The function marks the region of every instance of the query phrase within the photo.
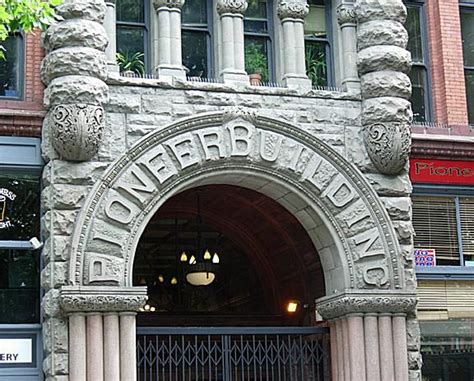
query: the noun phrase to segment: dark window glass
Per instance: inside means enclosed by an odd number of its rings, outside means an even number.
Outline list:
[[[145,23],[145,11],[144,0],[117,0],[116,5],[116,13],[117,21],[122,22]]]
[[[474,70],[466,70],[465,72],[466,88],[468,107],[468,114],[469,122],[474,125]]]
[[[463,52],[465,72],[465,81],[469,123],[474,124],[474,8],[463,8],[461,11],[461,26],[462,36]]]
[[[23,38],[19,33],[8,37],[2,44],[4,49],[5,60],[0,60],[0,96],[7,97],[18,98],[22,96],[23,62]]]
[[[251,18],[262,19],[266,22],[267,16],[267,1],[265,0],[249,0],[248,3],[248,7],[245,14],[245,17],[251,19]]]
[[[210,60],[209,48],[211,44],[211,34],[209,28],[208,12],[210,8],[210,3],[208,8],[208,0],[197,0],[193,1],[186,1],[182,9],[182,50],[183,64],[189,77],[205,78],[210,76]]]
[[[144,44],[145,32],[143,28],[127,27],[119,27],[116,32],[117,36],[117,50],[122,53],[132,55],[138,52],[143,53],[144,51]]]
[[[262,82],[268,82],[269,78],[269,72],[268,57],[269,55],[267,38],[263,37],[255,36],[245,36],[245,67],[248,74],[260,74],[262,78]]]
[[[429,105],[428,78],[427,59],[424,49],[424,43],[423,32],[425,27],[424,23],[423,10],[422,6],[413,4],[408,4],[407,9],[407,18],[405,26],[407,30],[409,38],[407,48],[411,54],[413,63],[412,70],[410,74],[410,78],[412,82],[412,92],[411,101],[413,113],[413,118],[414,122],[421,123],[429,121],[429,114],[430,116]]]
[[[328,66],[329,44],[326,20],[326,4],[324,0],[309,0],[309,13],[305,19],[304,29],[305,37],[305,51],[306,73],[311,81],[313,86],[328,86]]]
[[[23,323],[39,323],[39,251],[11,250],[0,250],[0,324],[14,323],[16,324]]]
[[[0,175],[0,240],[21,240],[25,241],[35,237],[39,237],[39,205],[40,201],[39,196],[40,192],[38,175],[22,174],[11,174],[3,172]]]

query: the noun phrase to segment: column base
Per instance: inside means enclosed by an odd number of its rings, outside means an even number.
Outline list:
[[[220,73],[220,77],[222,80],[224,84],[237,85],[250,85],[249,77],[247,73],[244,71],[227,71],[225,70]]]
[[[183,79],[181,80],[186,80],[186,74],[185,70],[181,67],[179,67],[168,65],[159,65],[156,70],[156,73],[158,77],[158,79],[168,82],[172,82],[174,78]]]
[[[119,73],[120,71],[119,67],[116,63],[108,62],[107,65],[108,73]]]
[[[291,89],[295,89],[306,90],[308,91],[312,89],[312,83],[310,79],[306,76],[302,75],[285,75],[282,80],[284,86]]]
[[[358,78],[350,78],[342,81],[342,86],[345,91],[353,90],[358,91],[360,91],[361,86],[360,83],[360,79]]]

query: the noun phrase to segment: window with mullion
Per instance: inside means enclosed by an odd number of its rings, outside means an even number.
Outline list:
[[[183,64],[187,72],[188,77],[206,78],[212,76],[212,57],[211,53],[212,49],[211,32],[209,27],[210,23],[212,7],[212,0],[195,0],[185,2],[182,11],[182,50]]]
[[[309,14],[306,16],[304,29],[305,33],[305,51],[306,73],[311,81],[313,86],[329,86],[329,66],[330,48],[328,26],[328,8],[329,0],[309,0]]]
[[[471,7],[465,7],[461,8],[461,28],[463,49],[463,53],[465,76],[466,95],[467,99],[468,119],[470,124],[474,124],[474,2]]]
[[[412,92],[411,101],[413,113],[413,119],[415,123],[422,123],[430,121],[430,109],[428,59],[428,55],[426,51],[426,36],[425,38],[426,27],[423,2],[407,2],[407,18],[405,26],[407,30],[409,38],[407,48],[410,52],[412,56],[412,68],[409,75],[412,83]]]
[[[272,56],[272,0],[249,0],[247,10],[244,19],[244,33],[245,55],[245,67],[248,74],[260,74],[264,83],[269,81],[274,78],[272,63],[273,63]]]
[[[1,47],[3,47],[5,59],[0,61],[0,97],[15,98],[21,98],[23,94],[24,61],[24,46],[23,37],[20,32],[11,35],[1,43]]]
[[[139,74],[143,75],[147,68],[148,52],[148,47],[147,4],[146,0],[117,0],[116,5],[116,14],[117,18],[116,25],[116,32],[117,52],[120,56],[119,63],[122,71],[129,70]]]

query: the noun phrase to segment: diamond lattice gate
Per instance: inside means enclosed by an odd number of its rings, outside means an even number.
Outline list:
[[[238,380],[247,381],[321,381],[329,379],[329,336],[326,328],[261,327],[257,328],[231,327],[233,328],[138,328],[137,346],[138,380],[143,381],[189,381],[205,380],[224,381]]]

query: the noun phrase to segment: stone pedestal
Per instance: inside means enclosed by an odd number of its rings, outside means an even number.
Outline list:
[[[278,6],[278,15],[282,23],[283,35],[283,73],[282,80],[285,86],[291,88],[298,88],[311,89],[312,85],[311,80],[306,76],[305,57],[304,24],[304,17],[309,13],[309,8],[306,0],[292,0],[288,1],[280,2]]]
[[[154,0],[153,3],[156,11],[157,19],[157,42],[155,47],[157,59],[156,73],[160,79],[172,81],[173,77],[185,79],[186,75],[182,62],[182,58],[181,19],[181,9],[184,4],[184,0]]]
[[[222,40],[220,45],[221,67],[219,75],[223,82],[229,84],[249,84],[249,78],[245,70],[244,41],[244,28],[243,23],[244,13],[248,5],[245,0],[218,0],[217,5],[217,11],[219,15]]]
[[[414,294],[365,290],[348,291],[332,296],[323,298],[317,301],[317,311],[326,319],[331,320],[331,343],[337,348],[331,352],[332,359],[333,379],[340,381],[408,381],[409,377],[408,364],[408,351],[406,317],[415,313],[416,303],[416,298]]]
[[[135,318],[136,312],[146,303],[146,287],[121,288],[107,287],[79,287],[65,286],[61,288],[60,299],[61,308],[69,315],[69,374],[70,380],[79,381],[131,381],[136,380],[136,333]]]

